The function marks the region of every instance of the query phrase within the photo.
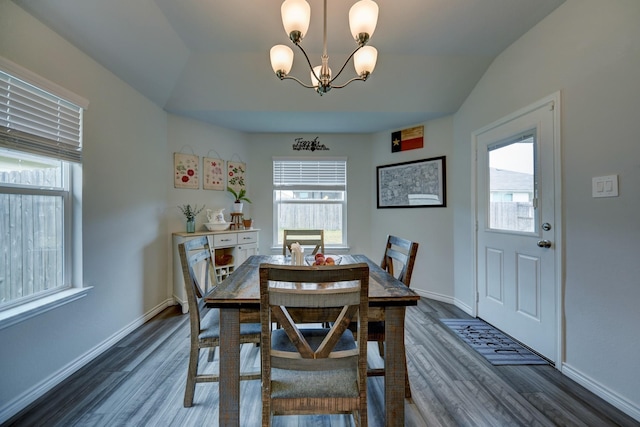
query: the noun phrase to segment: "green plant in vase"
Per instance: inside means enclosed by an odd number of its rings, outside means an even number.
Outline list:
[[[252,203],[250,199],[246,195],[246,189],[242,188],[238,191],[234,190],[232,187],[228,186],[227,189],[235,198],[234,205],[234,212],[242,212],[243,206],[243,201],[246,201],[248,203]]]
[[[195,232],[195,219],[198,214],[205,208],[205,204],[199,209],[197,204],[192,208],[190,204],[185,204],[187,205],[182,205],[178,206],[179,208],[185,216],[187,220],[187,233],[191,233]]]

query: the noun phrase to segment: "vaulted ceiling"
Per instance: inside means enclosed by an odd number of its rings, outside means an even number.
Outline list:
[[[367,82],[354,82],[342,89],[335,89],[322,97],[292,81],[279,81],[270,67],[269,50],[275,44],[291,44],[282,26],[279,0],[224,1],[220,0],[12,0],[166,111],[232,129],[248,132],[367,133],[400,128],[455,113],[496,56],[565,0],[376,0],[380,10],[378,25],[370,43],[379,53],[376,69]],[[355,1],[328,0],[328,64],[336,71],[355,47],[348,28],[348,10]],[[303,44],[315,65],[319,65],[322,51],[322,0],[308,0],[312,13],[310,28]],[[295,56],[292,74],[306,82],[310,75],[304,57],[293,45]],[[356,74],[349,64],[344,72],[346,78]]]

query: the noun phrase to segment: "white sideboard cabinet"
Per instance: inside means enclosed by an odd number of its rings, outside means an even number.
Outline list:
[[[258,254],[258,235],[259,229],[250,229],[248,230],[228,230],[217,232],[204,231],[206,232],[187,233],[183,232],[173,233],[173,298],[176,304],[180,304],[183,313],[188,313],[188,305],[181,263],[178,249],[178,245],[196,237],[207,236],[214,263],[216,285],[222,281],[250,256]]]

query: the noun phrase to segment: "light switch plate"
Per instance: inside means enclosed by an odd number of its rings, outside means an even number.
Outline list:
[[[618,197],[618,175],[612,175],[606,176],[596,177],[592,178],[592,197]]]

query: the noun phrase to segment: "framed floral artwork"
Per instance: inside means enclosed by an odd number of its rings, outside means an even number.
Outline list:
[[[180,153],[174,153],[174,188],[199,189],[199,156]]]
[[[225,163],[223,159],[204,157],[203,160],[203,188],[207,190],[225,190]]]
[[[227,164],[227,180],[228,186],[238,192],[242,189],[246,187],[245,177],[246,169],[246,164],[242,162],[228,161]]]

